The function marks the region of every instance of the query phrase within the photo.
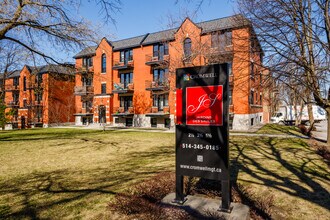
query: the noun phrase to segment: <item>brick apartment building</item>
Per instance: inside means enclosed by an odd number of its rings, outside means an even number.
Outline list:
[[[264,86],[263,79],[268,73],[262,66],[263,53],[250,23],[239,15],[195,23],[188,18],[184,20],[180,27],[117,41],[109,41],[104,37],[96,47],[88,47],[74,56],[76,60],[75,100],[76,106],[75,121],[77,125],[92,123],[104,123],[117,126],[158,127],[173,127],[175,123],[175,68],[205,65],[217,63],[228,63],[230,67],[230,93],[231,98],[230,107],[232,126],[234,130],[248,129],[252,126],[269,120],[269,114],[268,101],[264,94],[269,94]]]
[[[47,127],[52,124],[64,123],[69,122],[74,122],[74,116],[75,108],[73,91],[75,83],[74,80],[74,70],[73,66],[69,67],[65,67],[56,65],[47,65],[35,67],[32,67],[25,65],[21,71],[15,71],[6,77],[4,86],[1,87],[5,89],[5,97],[6,111],[10,116],[10,120],[6,127],[7,129],[14,128],[43,127]]]

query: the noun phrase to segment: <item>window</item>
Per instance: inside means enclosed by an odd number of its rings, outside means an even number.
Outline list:
[[[18,86],[19,84],[19,77],[14,77],[13,80],[13,84],[14,86]]]
[[[106,72],[106,54],[102,54],[101,63],[101,72],[104,73]]]
[[[92,86],[93,81],[92,77],[83,76],[82,79],[82,85],[85,86]]]
[[[25,98],[23,101],[23,107],[25,108],[29,107],[27,105],[27,100]]]
[[[26,85],[26,77],[24,75],[23,82],[23,89],[25,92],[27,88]]]
[[[42,101],[42,97],[43,93],[39,91],[40,92],[36,92],[35,95],[35,101],[40,102]]]
[[[127,50],[124,50],[120,51],[120,62],[124,62],[122,63],[127,64],[128,61],[132,61],[133,59],[133,50],[131,49]]]
[[[184,41],[184,54],[185,58],[189,58],[190,57],[192,52],[191,51],[191,43],[192,43],[190,38],[186,38]]]
[[[133,83],[133,73],[124,73],[120,74],[120,83],[123,84],[124,88],[126,89],[128,85],[128,84]]]
[[[40,83],[38,84],[42,83],[43,78],[42,80],[42,74],[37,74],[35,78],[35,83]]]
[[[157,85],[165,85],[166,79],[166,75],[168,74],[168,70],[167,68],[165,69],[154,69],[153,72],[153,81],[157,83],[159,84]]]
[[[151,118],[151,127],[157,127],[157,118]]]
[[[162,60],[164,55],[168,55],[169,53],[168,47],[168,43],[159,43],[161,44],[157,44],[153,45],[153,57],[158,57],[159,60]]]
[[[170,128],[171,124],[171,119],[170,118],[166,118],[164,122],[165,128]]]
[[[229,98],[229,105],[232,105],[233,103],[232,97],[233,89],[231,86],[229,89],[228,100]]]
[[[254,104],[254,92],[252,89],[250,92],[249,100],[249,104]]]
[[[91,57],[84,57],[83,60],[83,66],[90,67],[94,66],[93,65],[93,58]]]
[[[251,78],[254,78],[255,72],[255,66],[254,62],[251,62],[250,69],[250,74]]]
[[[226,47],[232,45],[232,33],[231,31],[227,31],[225,32],[215,32],[211,34],[211,46],[212,48],[216,48],[220,50],[220,51],[224,51]]]
[[[131,96],[120,96],[120,107],[124,107],[124,111],[128,111],[128,108],[133,106],[133,97]]]
[[[228,69],[229,75],[232,75],[232,63],[230,63],[232,62],[228,63]]]
[[[93,105],[92,101],[84,101],[82,104],[82,108],[90,109],[94,106]]]
[[[162,111],[164,106],[168,106],[168,94],[163,94],[161,95],[153,95],[153,105],[154,107],[158,107],[158,110],[161,111]]]
[[[262,105],[262,93],[260,93],[260,105]]]
[[[106,83],[102,83],[101,86],[101,94],[106,94]]]
[[[19,92],[13,92],[12,96],[13,98],[13,102],[17,104],[19,101]]]

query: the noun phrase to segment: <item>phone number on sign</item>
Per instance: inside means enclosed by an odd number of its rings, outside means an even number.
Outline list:
[[[190,144],[182,143],[181,147],[184,149],[200,149],[204,150],[202,149],[207,150],[218,150],[220,149],[219,145],[212,145],[196,144]]]

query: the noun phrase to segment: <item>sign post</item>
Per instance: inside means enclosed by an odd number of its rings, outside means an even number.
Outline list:
[[[229,162],[228,135],[229,135],[228,124],[229,107],[228,102],[228,64],[218,64],[214,65],[176,69],[176,113],[177,117],[176,126],[176,194],[175,203],[183,204],[185,200],[183,188],[183,176],[192,176],[221,181],[222,199],[220,210],[230,212],[230,195]]]

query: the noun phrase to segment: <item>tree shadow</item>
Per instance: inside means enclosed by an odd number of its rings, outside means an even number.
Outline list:
[[[134,152],[133,157],[128,157],[122,161],[109,161],[109,167],[86,169],[65,169],[48,172],[37,172],[21,177],[14,178],[0,182],[0,196],[5,199],[0,202],[0,218],[9,219],[21,219],[25,218],[34,219],[44,219],[42,212],[48,212],[46,218],[53,218],[53,216],[48,216],[53,212],[49,211],[57,206],[62,206],[66,209],[78,202],[83,203],[87,202],[92,196],[115,195],[119,191],[130,186],[131,183],[144,179],[158,172],[165,171],[167,167],[149,166],[138,161],[143,160],[157,161],[164,157],[174,156],[174,146],[164,146],[159,151],[141,152]],[[66,214],[58,213],[59,217]]]
[[[265,146],[260,147],[260,143],[256,143],[252,138],[250,144],[240,144],[235,141],[230,141],[231,147],[237,151],[237,155],[231,160],[231,179],[236,183],[240,172],[247,174],[255,180],[243,180],[250,183],[258,184],[273,188],[294,197],[298,197],[330,210],[330,195],[328,191],[320,182],[325,185],[329,184],[329,171],[317,164],[315,160],[319,160],[310,156],[311,154],[315,155],[315,152],[309,148],[307,144],[301,140],[297,139],[290,139],[292,145],[298,144],[304,148],[302,153],[301,148],[295,147],[286,147],[281,149],[280,142],[277,138],[263,138]],[[268,160],[268,164],[277,163],[281,166],[281,169],[285,169],[285,173],[278,172],[272,167],[268,167],[260,161],[260,157],[264,160]],[[284,154],[290,154],[297,161],[288,160]],[[258,157],[251,156],[251,152],[255,152]],[[310,165],[315,168],[311,170]],[[322,173],[315,171],[317,170],[321,171]]]

